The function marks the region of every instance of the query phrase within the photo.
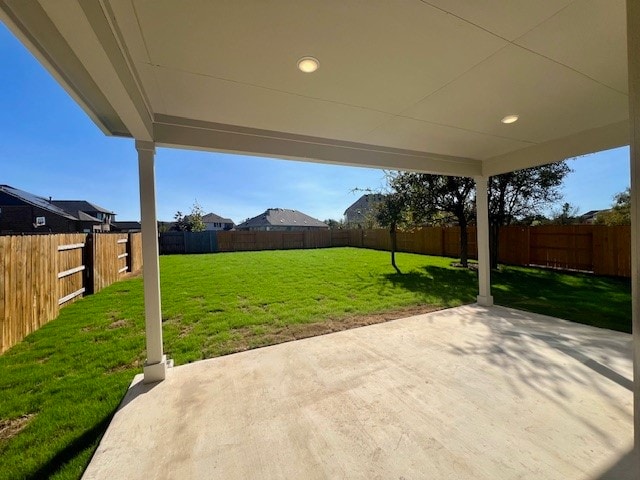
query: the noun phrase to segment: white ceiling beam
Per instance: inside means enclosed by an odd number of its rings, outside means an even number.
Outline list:
[[[278,132],[187,119],[157,114],[154,121],[154,137],[157,145],[164,146],[271,157],[285,159],[365,167],[471,177],[481,174],[481,163],[477,160],[406,150]]]
[[[526,168],[533,167],[622,146],[629,144],[629,125],[627,120],[594,129],[584,131],[562,138],[539,144],[513,152],[488,159],[483,162],[482,172],[483,176],[491,176]]]

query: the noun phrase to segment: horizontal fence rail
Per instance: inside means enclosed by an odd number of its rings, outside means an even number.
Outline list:
[[[0,236],[0,354],[16,344],[27,335],[58,316],[60,309],[85,295],[96,292],[122,278],[126,273],[139,271],[142,267],[141,233],[123,234],[101,233],[97,234],[60,234],[46,235]]]

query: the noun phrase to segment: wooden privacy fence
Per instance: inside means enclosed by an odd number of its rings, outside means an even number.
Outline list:
[[[600,275],[630,277],[630,226],[613,227],[588,225],[562,226],[553,225],[530,227],[509,226],[500,228],[499,263],[526,266],[530,265],[591,272]],[[243,231],[190,233],[186,232],[169,232],[160,234],[160,253],[195,253],[338,247],[346,246],[384,250],[392,249],[388,230],[377,229],[373,230],[330,230],[291,232]],[[426,227],[414,231],[397,233],[398,251],[441,256],[458,257],[460,250],[460,227]],[[469,258],[477,258],[476,229],[468,226],[468,248]]]
[[[499,261],[506,264],[542,266],[554,268],[592,272],[598,275],[630,277],[631,273],[630,226],[573,225],[563,226],[553,226],[521,227],[512,226],[500,228]]]
[[[84,295],[96,292],[121,278],[125,273],[138,271],[142,266],[141,238],[140,233],[124,234],[70,234],[15,236],[0,236],[0,354],[28,335],[59,315],[59,309],[73,302]]]

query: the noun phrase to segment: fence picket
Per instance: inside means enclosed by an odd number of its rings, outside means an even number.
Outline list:
[[[58,316],[59,309],[90,293],[95,278],[100,278],[100,289],[116,281],[127,271],[138,271],[142,266],[140,233],[126,234],[100,234],[97,250],[92,238],[99,235],[79,234],[33,235],[17,236],[0,236],[0,353],[4,352],[27,335]]]

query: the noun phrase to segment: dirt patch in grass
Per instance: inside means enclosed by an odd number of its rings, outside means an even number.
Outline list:
[[[261,325],[259,329],[252,327],[243,327],[235,330],[233,338],[224,347],[225,353],[234,353],[260,347],[272,345],[345,330],[389,321],[411,316],[432,312],[442,308],[430,305],[422,305],[402,308],[384,312],[361,315],[354,315],[316,322],[286,325]]]
[[[128,364],[121,364],[111,368],[107,369],[104,373],[105,375],[122,372],[126,370],[137,369],[144,363],[137,359],[132,362]]]
[[[4,441],[10,439],[22,431],[28,424],[35,415],[36,414],[28,414],[12,419],[0,419],[0,441]]]

